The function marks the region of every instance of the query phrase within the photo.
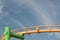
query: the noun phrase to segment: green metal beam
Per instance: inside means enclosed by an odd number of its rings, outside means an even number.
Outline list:
[[[17,34],[10,32],[10,30],[9,26],[7,26],[5,27],[4,36],[4,40],[10,40],[10,37],[18,38],[19,39],[24,40],[24,34]]]
[[[20,39],[24,39],[24,34],[16,34],[11,32],[10,35],[12,37]]]
[[[10,40],[10,29],[7,25],[5,28],[4,35],[4,40]]]

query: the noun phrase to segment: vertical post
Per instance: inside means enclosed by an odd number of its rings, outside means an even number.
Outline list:
[[[23,40],[25,39],[20,39]]]
[[[5,28],[4,35],[4,40],[10,40],[10,29],[7,25]]]

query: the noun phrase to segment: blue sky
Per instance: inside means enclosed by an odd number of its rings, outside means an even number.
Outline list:
[[[11,29],[15,30],[14,29],[27,27],[30,26],[34,26],[39,25],[37,26],[48,25],[59,25],[60,23],[60,17],[59,19],[60,15],[60,0],[0,0],[0,36],[1,34],[2,35],[4,31],[5,26],[8,25]],[[58,33],[41,33],[37,34],[25,35],[25,40],[60,40],[60,34]],[[19,40],[17,39],[10,39],[13,40]],[[1,36],[0,37],[0,40],[1,40]]]

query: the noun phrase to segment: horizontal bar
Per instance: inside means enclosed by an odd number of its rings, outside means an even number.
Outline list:
[[[29,31],[25,32],[27,31],[23,32],[19,32],[15,34],[28,34],[37,33],[41,33],[52,32],[60,32],[60,29],[48,29],[46,30],[38,30],[40,31],[34,30]]]
[[[40,28],[44,28],[51,27],[49,28],[54,27],[52,28],[56,27],[58,28],[59,26],[60,28],[60,25],[47,25],[45,26],[38,26]],[[29,29],[30,28],[35,28],[36,26],[31,26],[29,27],[19,28],[15,30],[11,30],[11,32],[15,32],[19,30],[23,30],[27,28]]]

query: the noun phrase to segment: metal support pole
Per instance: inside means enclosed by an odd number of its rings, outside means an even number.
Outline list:
[[[23,40],[25,39],[20,39]]]
[[[16,38],[20,39],[24,39],[24,34],[19,34],[13,33],[11,32],[10,36]]]
[[[10,28],[7,26],[5,27],[4,36],[4,40],[10,40],[10,37],[14,37],[19,39],[24,40],[24,34],[18,34],[10,32]]]
[[[5,28],[4,35],[4,40],[10,40],[10,29],[7,25]]]

